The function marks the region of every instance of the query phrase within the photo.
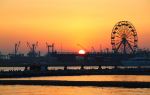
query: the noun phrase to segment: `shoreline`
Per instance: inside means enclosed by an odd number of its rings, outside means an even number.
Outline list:
[[[98,70],[92,69],[90,70],[54,70],[41,72],[37,71],[24,71],[8,72],[0,72],[0,78],[19,78],[30,77],[34,77],[49,76],[68,76],[83,75],[150,75],[150,71],[149,69],[143,70],[133,70],[135,69],[127,70],[121,70],[117,69],[113,70]]]
[[[143,82],[131,81],[133,82],[125,81],[68,81],[52,80],[0,80],[0,85],[32,85],[47,86],[88,86],[103,87],[116,87],[131,88],[150,88],[150,82]]]

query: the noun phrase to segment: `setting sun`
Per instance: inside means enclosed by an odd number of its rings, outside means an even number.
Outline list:
[[[150,95],[150,22],[150,0],[0,0],[0,95],[23,95],[65,95],[131,95]]]
[[[79,54],[85,54],[86,53],[85,50],[79,50]]]

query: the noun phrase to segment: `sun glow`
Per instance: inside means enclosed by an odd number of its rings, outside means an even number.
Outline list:
[[[86,53],[85,50],[79,50],[79,52],[77,53],[81,54],[85,54]]]

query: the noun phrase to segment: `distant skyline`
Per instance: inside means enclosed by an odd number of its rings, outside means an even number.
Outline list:
[[[38,41],[39,45],[38,50],[41,50],[42,53],[47,51],[45,42],[51,43],[55,43],[57,51],[61,51],[61,47],[63,51],[73,51],[77,52],[82,48],[77,45],[79,44],[86,48],[87,50],[91,50],[91,47],[94,47],[97,52],[100,48],[100,45],[103,49],[106,48],[112,49],[111,48],[110,40],[112,29],[116,23],[123,20],[130,21],[135,27],[137,31],[138,35],[139,42],[138,43],[140,48],[150,48],[150,43],[149,45],[150,37],[150,0],[0,0],[0,51],[6,53],[12,52],[14,47],[14,43],[21,41],[21,46],[19,51],[24,53],[29,50],[26,44],[27,42],[34,43]]]

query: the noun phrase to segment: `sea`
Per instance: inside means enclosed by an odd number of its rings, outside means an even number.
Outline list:
[[[38,85],[0,85],[0,95],[150,95],[150,88],[132,88],[114,87],[104,87],[86,86],[53,86],[47,85],[49,86],[40,85],[36,86]],[[59,80],[76,81],[141,81],[150,82],[150,76],[140,75],[83,75],[81,76],[58,76],[40,77],[20,78],[4,78],[7,80],[44,80]]]
[[[133,88],[115,87],[105,87],[87,86],[60,86],[42,85],[0,85],[0,95],[150,95],[150,88]],[[38,80],[56,80],[75,81],[129,81],[146,82],[150,82],[150,76],[148,75],[83,75],[79,76],[55,76],[39,77],[21,78],[1,78],[0,80]],[[21,72],[24,68],[17,67],[15,68],[6,68],[2,67],[4,68],[0,68],[0,70],[7,71],[17,70],[21,70]],[[61,68],[48,68],[51,69],[64,69],[60,67]],[[76,67],[76,69],[79,69],[79,67]],[[87,69],[89,68],[88,66]],[[70,68],[72,68],[71,66]]]

